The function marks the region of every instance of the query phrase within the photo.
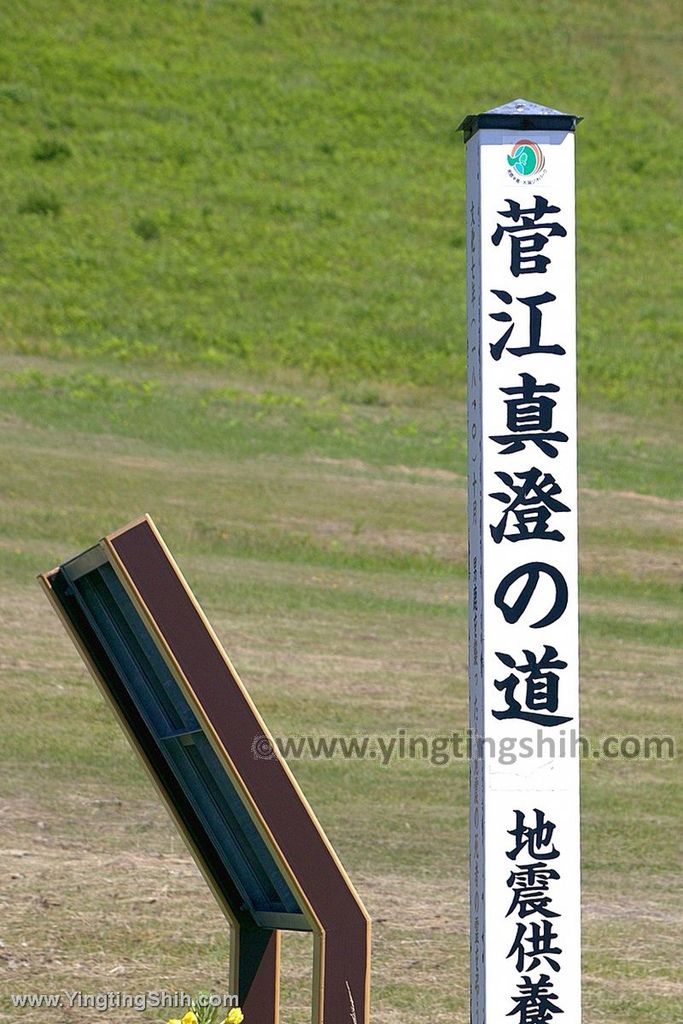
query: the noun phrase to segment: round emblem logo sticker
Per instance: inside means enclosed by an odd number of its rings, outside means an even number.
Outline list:
[[[507,156],[507,160],[510,176],[519,181],[537,180],[542,176],[545,166],[545,157],[540,147],[537,143],[527,139],[520,139],[513,145],[511,154]]]

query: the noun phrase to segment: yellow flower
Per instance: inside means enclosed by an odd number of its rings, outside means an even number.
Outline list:
[[[179,1019],[175,1018],[168,1020],[167,1024],[182,1024],[182,1023]]]
[[[193,1010],[189,1010],[178,1024],[199,1024],[198,1019]]]
[[[226,1024],[241,1024],[244,1020],[244,1015],[239,1007],[235,1007],[230,1010],[226,1018]]]

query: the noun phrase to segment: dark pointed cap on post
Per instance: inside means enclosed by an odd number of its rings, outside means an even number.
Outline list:
[[[566,113],[519,98],[485,112],[466,116],[456,130],[464,132],[464,142],[468,141],[479,129],[506,129],[522,131],[543,130],[574,131],[578,123],[582,120],[581,116]]]

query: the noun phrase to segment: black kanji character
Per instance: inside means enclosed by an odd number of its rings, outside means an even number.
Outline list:
[[[524,450],[527,442],[533,442],[545,454],[552,458],[557,457],[558,451],[553,442],[565,442],[569,439],[565,433],[557,431],[551,433],[553,410],[557,403],[547,395],[559,392],[559,386],[554,384],[539,385],[534,377],[527,373],[519,373],[523,383],[519,387],[501,388],[502,393],[519,397],[506,399],[505,404],[507,408],[506,424],[512,435],[491,435],[490,439],[503,446],[501,454],[511,454]]]
[[[512,1016],[519,1013],[519,1024],[549,1024],[553,1014],[564,1012],[557,1004],[558,997],[554,992],[548,975],[543,974],[533,983],[528,975],[523,976],[523,980],[518,986],[519,995],[512,998],[517,1005],[506,1016]]]
[[[563,355],[567,351],[558,344],[541,345],[542,305],[556,300],[557,296],[547,291],[539,295],[524,297],[518,297],[517,301],[529,307],[529,340],[527,345],[523,346],[509,347],[508,351],[516,356],[520,357],[524,355],[542,353]],[[490,351],[494,360],[499,361],[515,327],[512,315],[504,311],[499,313],[492,313],[488,315],[493,321],[511,324],[496,343],[490,344]],[[508,291],[492,289],[493,293],[506,305],[510,305],[513,301],[512,296]]]
[[[505,852],[508,858],[514,860],[525,848],[529,856],[538,861],[545,861],[557,858],[560,852],[551,844],[556,825],[545,817],[544,812],[534,807],[535,825],[526,825],[524,813],[519,810],[515,810],[515,827],[507,832],[515,839],[515,845],[512,850]]]
[[[490,525],[490,532],[495,542],[500,543],[504,538],[513,542],[531,539],[540,539],[558,541],[564,540],[564,534],[557,530],[548,530],[548,521],[552,512],[569,512],[570,508],[557,500],[556,495],[563,491],[554,477],[534,467],[528,471],[513,474],[523,482],[518,485],[514,483],[513,476],[504,472],[496,472],[496,476],[512,491],[514,498],[502,492],[492,492],[489,496],[508,505],[497,525]],[[515,518],[514,528],[517,532],[509,533],[505,532],[510,514]]]
[[[552,924],[548,919],[541,922],[518,923],[516,937],[506,958],[516,955],[516,968],[519,973],[525,970],[534,970],[539,967],[542,957],[555,973],[560,970],[560,966],[555,957],[563,952],[559,946],[552,946],[553,940],[557,939],[558,934],[552,931]],[[526,963],[527,958],[530,962]]]
[[[555,726],[571,721],[571,716],[554,715],[558,707],[559,676],[552,670],[567,668],[567,663],[557,659],[557,650],[553,647],[545,645],[544,653],[539,660],[533,652],[524,650],[527,661],[518,666],[510,655],[496,651],[497,658],[507,666],[525,674],[526,689],[524,710],[513,693],[522,680],[512,672],[505,680],[495,680],[495,687],[504,693],[507,706],[505,711],[492,711],[492,716],[500,720],[511,719],[531,722],[538,725]]]
[[[550,881],[559,879],[561,874],[553,868],[549,868],[547,864],[543,861],[534,863],[519,865],[510,874],[507,881],[507,886],[513,890],[513,898],[506,916],[510,915],[516,910],[521,920],[533,914],[548,918],[554,918],[559,916],[557,912],[549,909],[552,899],[549,893]]]
[[[514,223],[509,225],[498,225],[491,239],[494,245],[499,245],[506,232],[510,234],[511,244],[511,271],[514,277],[531,273],[545,273],[550,262],[549,258],[540,254],[551,236],[565,237],[567,233],[565,228],[557,222],[542,222],[542,218],[547,214],[560,213],[560,208],[550,205],[543,196],[534,196],[535,204],[533,208],[523,210],[518,202],[510,199],[505,200],[509,206],[509,211],[499,211],[500,216],[511,219]]]

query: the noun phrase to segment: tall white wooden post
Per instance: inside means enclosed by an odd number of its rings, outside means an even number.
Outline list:
[[[520,100],[464,120],[467,168],[468,427],[470,630],[470,723],[473,740],[471,768],[471,1024],[548,1024],[580,1024],[580,884],[578,714],[577,503],[576,456],[574,130],[580,118]]]

